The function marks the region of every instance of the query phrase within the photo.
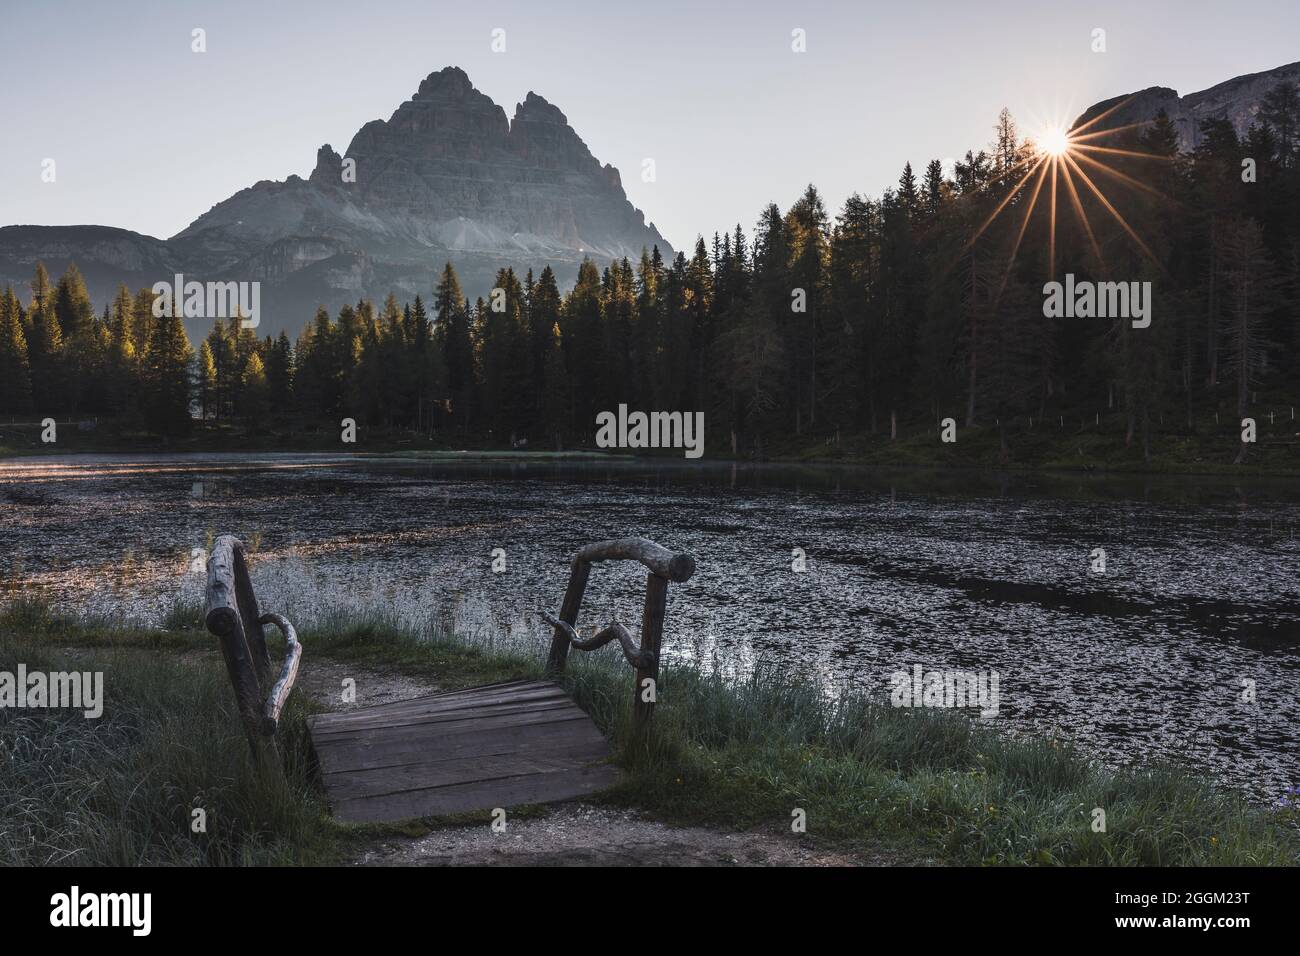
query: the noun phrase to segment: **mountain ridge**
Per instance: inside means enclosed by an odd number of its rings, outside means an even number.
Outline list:
[[[1163,109],[1169,116],[1178,133],[1181,150],[1193,151],[1201,142],[1200,123],[1209,118],[1229,119],[1239,137],[1243,137],[1255,120],[1262,97],[1280,82],[1300,83],[1300,61],[1267,70],[1231,78],[1206,89],[1180,96],[1173,88],[1155,86],[1124,95],[1109,98],[1087,108],[1071,126],[1071,130],[1098,119],[1110,109],[1114,111],[1098,122],[1098,129],[1109,128],[1150,121]]]
[[[256,280],[264,283],[264,314],[271,316],[270,332],[302,325],[320,303],[332,309],[363,297],[431,295],[433,282],[447,260],[455,264],[467,295],[486,295],[499,268],[552,266],[561,282],[571,281],[586,256],[602,264],[658,246],[665,259],[673,256],[672,246],[627,198],[617,169],[595,158],[559,108],[532,90],[516,105],[513,118],[473,85],[463,69],[450,65],[427,75],[389,117],[363,123],[341,155],[329,142],[319,147],[309,175],[261,180],[220,201],[170,238],[161,239],[109,226],[11,226],[0,228],[0,280],[25,282],[39,257],[54,271],[76,260],[97,303],[108,300],[119,281],[150,285],[177,272],[206,280]]]
[[[309,175],[259,181],[220,201],[167,240],[105,225],[0,227],[0,282],[26,284],[38,259],[56,274],[76,261],[97,304],[108,302],[120,281],[134,288],[169,279],[177,272],[205,280],[255,280],[263,283],[264,332],[297,332],[321,303],[330,309],[365,298],[428,296],[445,261],[453,262],[470,297],[486,295],[499,268],[553,268],[562,287],[572,282],[584,257],[601,264],[657,246],[666,260],[674,250],[626,197],[618,169],[595,158],[559,108],[531,89],[510,115],[474,86],[464,70],[450,65],[429,74],[388,117],[364,122],[341,154],[328,142],[319,147]],[[1300,62],[1230,79],[1182,97],[1172,88],[1155,86],[1094,104],[1073,123],[1073,129],[1113,109],[1098,126],[1110,127],[1150,121],[1163,108],[1173,120],[1185,151],[1200,143],[1199,123],[1210,117],[1227,118],[1242,136],[1256,117],[1262,97],[1279,82],[1300,82]],[[196,322],[190,334],[205,332]]]

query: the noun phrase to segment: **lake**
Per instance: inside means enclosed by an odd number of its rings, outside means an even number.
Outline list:
[[[266,606],[308,620],[324,608],[381,607],[415,624],[451,613],[464,629],[545,648],[550,632],[534,613],[559,608],[573,552],[591,541],[636,534],[698,556],[696,577],[670,589],[664,653],[741,674],[764,662],[782,663],[834,687],[850,681],[886,694],[891,673],[921,667],[998,673],[1001,688],[997,725],[1013,733],[1063,733],[1109,763],[1175,756],[1270,803],[1300,779],[1300,489],[1294,481],[888,471],[859,468],[689,464],[683,462],[455,461],[372,456],[215,454],[174,456],[99,455],[10,459],[0,463],[0,587],[7,596],[39,592],[65,608],[159,624],[174,603],[201,601],[203,575],[193,565],[217,533],[237,533],[255,551],[255,579]],[[637,565],[597,565],[579,624],[620,620],[636,633],[645,579]],[[1105,574],[1092,570],[1093,549],[1105,550]],[[494,571],[493,550],[504,551],[504,570]]]

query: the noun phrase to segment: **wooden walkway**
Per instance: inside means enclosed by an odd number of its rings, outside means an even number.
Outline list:
[[[514,681],[308,718],[327,796],[336,818],[346,822],[382,822],[577,798],[618,783],[618,769],[608,762],[609,744],[591,720],[556,684],[544,681]]]

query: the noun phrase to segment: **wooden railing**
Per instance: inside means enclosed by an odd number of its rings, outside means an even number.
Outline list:
[[[244,546],[236,536],[224,535],[217,539],[207,565],[206,613],[205,622],[208,630],[219,638],[228,673],[234,688],[239,712],[254,756],[260,759],[268,752],[276,754],[275,737],[280,718],[295,681],[301,656],[301,648],[293,625],[281,615],[272,613],[261,614],[248,572]],[[284,636],[288,650],[277,678],[271,682],[271,663],[263,628],[267,624],[275,625]]]
[[[695,558],[687,553],[677,554],[645,538],[631,537],[595,543],[582,548],[573,560],[571,574],[558,618],[544,611],[542,616],[554,629],[547,665],[548,672],[556,676],[564,671],[570,646],[586,651],[599,648],[615,640],[619,641],[625,657],[635,670],[633,705],[634,721],[643,726],[652,716],[658,689],[659,659],[669,582],[686,582],[695,572]],[[609,560],[638,560],[648,569],[640,645],[636,644],[625,627],[615,622],[588,640],[579,638],[575,626],[593,563]]]

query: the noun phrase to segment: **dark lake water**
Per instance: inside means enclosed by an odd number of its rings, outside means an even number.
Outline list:
[[[157,623],[176,600],[198,602],[203,584],[190,559],[219,533],[236,533],[256,551],[255,575],[264,604],[307,622],[332,608],[378,607],[417,625],[452,612],[460,627],[488,639],[544,646],[550,633],[532,614],[559,608],[572,553],[592,540],[638,534],[698,555],[697,576],[671,588],[664,652],[741,674],[761,661],[781,661],[832,686],[850,680],[887,694],[890,673],[914,667],[996,672],[1001,686],[997,725],[1014,732],[1060,732],[1110,763],[1173,755],[1270,803],[1300,777],[1300,489],[1295,482],[910,473],[858,469],[639,463],[454,462],[292,455],[86,456],[0,461],[0,586],[7,595],[38,591],[67,607]],[[596,566],[580,623],[625,622],[635,633],[645,576],[630,566]],[[1106,574],[1089,570],[1095,548],[1106,551]],[[794,548],[806,555],[806,571],[792,571]],[[505,550],[505,571],[492,571],[496,548]]]

